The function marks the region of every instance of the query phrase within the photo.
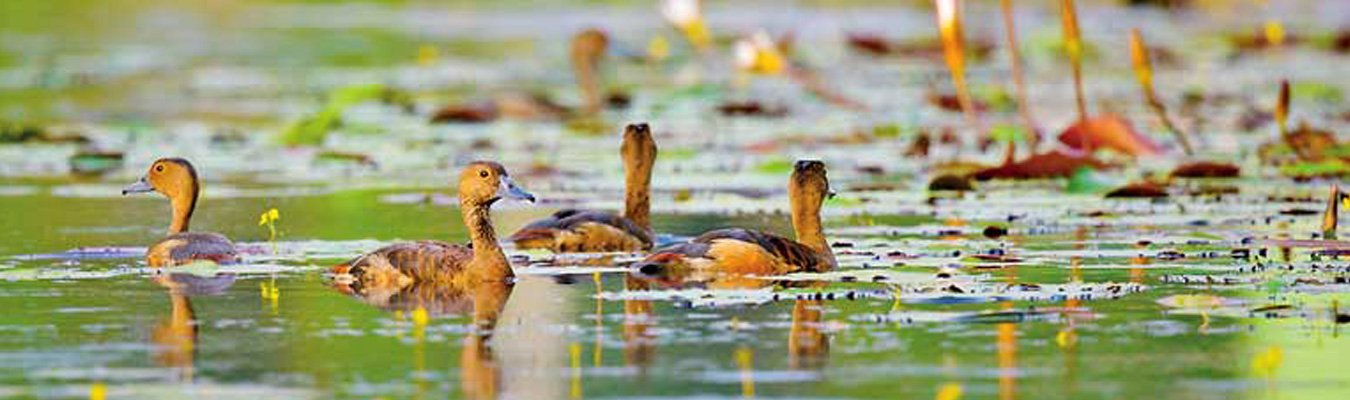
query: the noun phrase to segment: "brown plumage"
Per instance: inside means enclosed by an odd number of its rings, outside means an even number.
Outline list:
[[[651,173],[658,150],[646,123],[629,124],[625,130],[621,152],[625,173],[625,209],[622,215],[607,211],[582,210],[566,209],[558,212],[549,217],[532,222],[508,238],[520,249],[544,248],[557,252],[631,252],[651,249],[654,241],[649,222]]]
[[[334,267],[335,281],[353,287],[352,291],[377,290],[399,290],[413,284],[437,284],[461,287],[469,287],[485,282],[508,282],[514,277],[510,264],[497,242],[490,218],[490,205],[503,198],[510,198],[533,201],[534,197],[515,185],[504,167],[494,162],[481,161],[470,164],[460,174],[458,189],[462,218],[469,230],[472,247],[436,241],[421,241],[395,244],[376,250]]]
[[[195,261],[207,261],[223,264],[239,262],[239,256],[234,244],[223,235],[206,232],[188,232],[191,218],[194,213],[200,190],[200,184],[194,167],[187,160],[179,158],[163,158],[154,162],[144,176],[122,191],[123,195],[155,191],[170,199],[172,218],[167,236],[148,247],[146,255],[147,263],[153,267],[166,267],[185,264]]]
[[[725,229],[708,232],[688,242],[660,249],[634,266],[639,275],[646,276],[667,285],[678,285],[690,282],[708,283],[712,286],[722,288],[763,286],[767,281],[752,278],[758,276],[769,276],[797,272],[821,272],[833,269],[837,263],[823,235],[819,213],[821,205],[830,192],[824,164],[818,161],[799,161],[795,166],[789,186],[793,225],[797,237],[795,241],[765,232],[742,229]]]
[[[601,105],[601,86],[599,75],[600,64],[608,50],[609,41],[607,35],[601,30],[592,28],[581,31],[573,37],[570,49],[570,57],[573,65],[575,77],[582,92],[585,103],[583,110],[586,114],[593,114],[599,112]]]

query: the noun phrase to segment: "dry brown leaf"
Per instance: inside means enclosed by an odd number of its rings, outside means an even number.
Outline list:
[[[1076,156],[1057,151],[1050,152],[1034,155],[1020,161],[982,170],[973,175],[975,179],[982,181],[996,179],[1040,179],[1068,177],[1081,168],[1088,168],[1099,170],[1110,168],[1112,166],[1088,155]]]
[[[1102,115],[1075,123],[1059,135],[1059,141],[1071,148],[1090,152],[1100,149],[1108,149],[1132,156],[1143,156],[1160,154],[1163,150],[1160,146],[1147,137],[1137,132],[1128,121],[1121,117],[1113,115]]]

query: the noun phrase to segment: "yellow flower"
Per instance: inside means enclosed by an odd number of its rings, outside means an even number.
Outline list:
[[[936,397],[937,400],[956,400],[960,398],[962,394],[962,388],[959,383],[949,382],[951,383],[946,383],[939,387]]]
[[[90,387],[89,392],[89,400],[102,400],[106,399],[107,395],[107,387],[104,383],[96,382]]]
[[[266,225],[280,219],[279,211],[275,208],[272,208],[260,214],[258,225],[261,226]]]
[[[1283,44],[1286,37],[1286,34],[1283,26],[1279,21],[1271,20],[1265,23],[1264,29],[1267,41],[1271,45],[1277,46]]]
[[[426,309],[420,306],[411,312],[411,319],[414,325],[419,327],[426,326],[429,321],[429,315]]]
[[[650,40],[648,47],[648,57],[653,61],[661,61],[666,59],[669,55],[669,45],[665,38],[659,35],[657,35]]]
[[[1271,346],[1254,357],[1251,364],[1254,372],[1263,377],[1272,377],[1282,363],[1283,357],[1282,349],[1278,346]]]
[[[1077,341],[1077,335],[1072,328],[1066,328],[1058,332],[1055,339],[1057,345],[1062,348],[1069,348],[1075,345]]]
[[[766,32],[761,31],[750,37],[739,40],[734,46],[734,55],[737,66],[743,70],[758,74],[775,75],[783,72],[787,67],[787,62],[784,56]]]
[[[434,46],[425,44],[419,47],[417,57],[417,64],[421,66],[428,66],[436,63],[439,55],[439,50]]]

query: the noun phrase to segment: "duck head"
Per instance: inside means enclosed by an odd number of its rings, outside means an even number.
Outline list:
[[[627,168],[635,167],[640,168],[645,167],[648,174],[657,155],[658,149],[652,135],[650,127],[647,123],[634,123],[626,126],[623,136],[621,148],[621,155]]]
[[[172,199],[185,196],[196,197],[198,190],[198,178],[194,167],[187,160],[180,158],[161,158],[153,163],[145,174],[138,180],[122,190],[123,195],[156,191]]]
[[[458,189],[460,200],[462,204],[477,206],[490,205],[503,198],[527,201],[532,203],[536,201],[535,196],[516,185],[503,166],[495,162],[487,161],[480,161],[469,164],[461,173]]]
[[[169,233],[178,233],[187,231],[190,220],[195,208],[200,188],[195,168],[187,160],[180,158],[161,158],[153,163],[145,174],[138,180],[122,190],[123,195],[155,191],[169,198],[173,213]]]
[[[814,160],[800,160],[795,163],[789,185],[789,195],[794,201],[798,200],[805,205],[814,205],[818,208],[826,199],[835,197],[835,193],[830,186],[825,165],[822,161]]]

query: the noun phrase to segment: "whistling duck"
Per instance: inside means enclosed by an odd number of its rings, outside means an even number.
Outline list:
[[[530,223],[508,238],[520,249],[546,248],[556,252],[601,252],[638,251],[651,249],[654,241],[649,220],[650,197],[649,192],[652,169],[658,150],[648,125],[644,123],[629,124],[625,130],[621,151],[625,173],[625,209],[622,215],[617,215],[613,212],[569,209],[559,211],[549,217]]]
[[[608,36],[601,30],[592,28],[581,31],[573,37],[569,52],[577,83],[581,89],[584,101],[583,111],[587,114],[593,114],[599,111],[601,107],[601,84],[599,80],[599,72],[600,64],[608,51],[609,43]]]
[[[734,277],[768,276],[796,272],[821,272],[833,269],[836,263],[822,230],[820,210],[825,199],[832,196],[824,163],[819,161],[804,160],[796,162],[789,184],[789,192],[792,222],[796,236],[796,241],[765,232],[743,229],[722,229],[705,233],[688,242],[660,249],[633,267],[642,275],[656,277],[660,280],[688,280],[689,276],[698,277],[724,278],[723,286],[741,287],[744,282],[736,283]]]
[[[146,174],[137,181],[122,190],[122,195],[155,191],[169,198],[172,211],[172,219],[167,236],[149,247],[146,254],[147,263],[153,267],[164,267],[184,264],[200,260],[210,261],[222,264],[234,263],[240,260],[234,244],[223,235],[206,232],[188,232],[190,220],[195,209],[200,190],[200,184],[194,167],[187,160],[179,158],[162,158],[153,163]]]
[[[467,286],[488,282],[510,282],[514,275],[509,262],[498,243],[490,218],[490,207],[499,200],[506,198],[533,202],[535,197],[516,185],[502,165],[488,161],[477,161],[465,167],[459,176],[458,193],[463,221],[469,231],[471,246],[429,240],[394,244],[376,250],[334,267],[333,271],[340,280],[351,280],[356,287],[400,288],[415,283],[431,282],[452,285]]]

